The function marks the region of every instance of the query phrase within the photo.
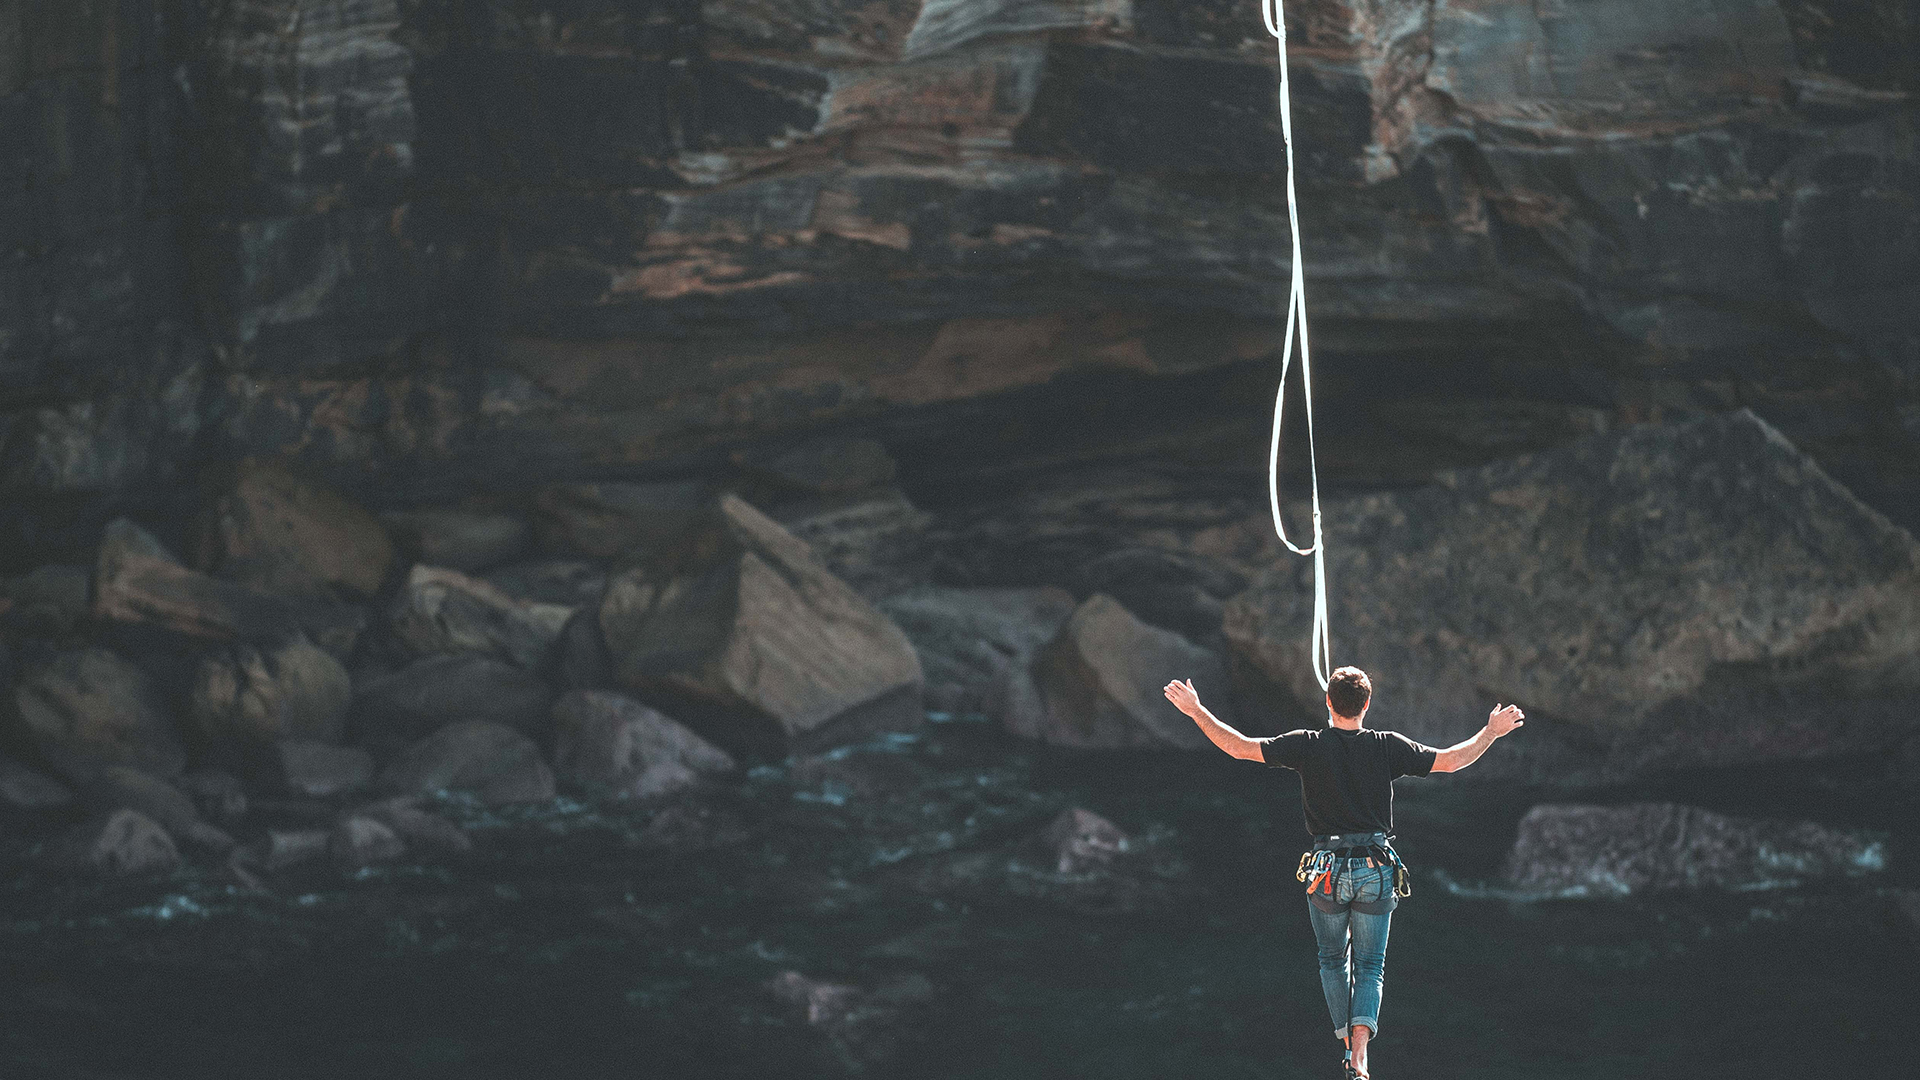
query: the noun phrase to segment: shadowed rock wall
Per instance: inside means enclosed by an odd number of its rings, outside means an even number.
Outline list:
[[[0,0],[0,440],[10,562],[42,559],[129,506],[164,504],[202,462],[250,451],[292,451],[378,504],[548,478],[681,472],[736,444],[837,425],[878,433],[923,487],[1016,463],[1084,459],[1200,443],[1218,464],[1254,471],[1288,260],[1273,56],[1253,0],[672,0],[91,0],[53,5]],[[1915,155],[1916,5],[1910,0],[1614,0],[1546,5],[1507,0],[1303,0],[1288,7],[1311,302],[1333,416],[1327,461],[1338,480],[1393,485],[1625,422],[1751,405],[1877,507],[1911,526],[1920,490],[1920,168]],[[958,438],[986,431],[999,455],[948,455]],[[1082,409],[1102,424],[1048,422]]]

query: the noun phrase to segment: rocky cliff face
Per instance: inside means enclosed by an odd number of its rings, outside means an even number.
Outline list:
[[[5,0],[0,14],[0,434],[14,562],[43,558],[127,505],[163,500],[204,461],[257,450],[294,452],[376,503],[568,476],[688,472],[718,450],[799,431],[852,426],[882,437],[923,489],[1022,463],[1159,452],[1177,444],[1203,462],[1254,470],[1288,260],[1272,45],[1252,0],[675,0],[219,0],[104,0],[54,5]],[[1920,171],[1915,148],[1916,6],[1908,0],[1633,0],[1545,5],[1508,0],[1302,0],[1288,6],[1310,292],[1338,478],[1396,484],[1628,421],[1751,405],[1876,506],[1911,525],[1920,497]]]

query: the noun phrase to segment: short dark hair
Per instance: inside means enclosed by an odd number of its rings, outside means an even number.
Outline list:
[[[1372,689],[1369,677],[1357,667],[1345,666],[1334,671],[1330,677],[1327,694],[1330,706],[1337,715],[1349,719],[1357,717],[1364,711],[1369,703]]]

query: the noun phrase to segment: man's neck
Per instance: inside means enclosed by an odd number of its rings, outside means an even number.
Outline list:
[[[1340,730],[1357,731],[1362,729],[1364,716],[1349,718],[1329,711],[1329,726]]]

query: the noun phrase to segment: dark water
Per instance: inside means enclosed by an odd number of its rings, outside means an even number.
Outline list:
[[[361,1078],[821,1076],[1002,1077],[1338,1077],[1337,1055],[1312,968],[1311,934],[1291,871],[1302,833],[1292,774],[1193,754],[1056,755],[1015,746],[983,724],[945,722],[923,736],[849,753],[822,773],[766,769],[701,801],[719,846],[695,852],[649,849],[651,811],[562,805],[502,815],[450,803],[476,835],[477,854],[451,865],[387,867],[349,875],[319,867],[263,896],[240,893],[209,873],[187,871],[164,883],[82,886],[41,878],[11,841],[0,940],[0,1076]],[[1913,1075],[1920,992],[1914,945],[1895,924],[1885,890],[1913,886],[1920,803],[1908,788],[1859,765],[1679,777],[1583,799],[1677,798],[1726,811],[1798,816],[1888,832],[1892,869],[1876,878],[1756,892],[1609,901],[1515,901],[1488,889],[1522,812],[1545,794],[1451,780],[1401,781],[1400,849],[1416,869],[1416,894],[1396,913],[1375,1074],[1381,1077],[1788,1077]],[[951,852],[1007,843],[1077,803],[1178,857],[1186,886],[1172,905],[1129,914],[1077,915],[1041,897],[933,894],[914,887],[916,869]],[[932,996],[847,1032],[812,1028],[765,985],[789,968],[829,982],[872,987],[920,979]]]

